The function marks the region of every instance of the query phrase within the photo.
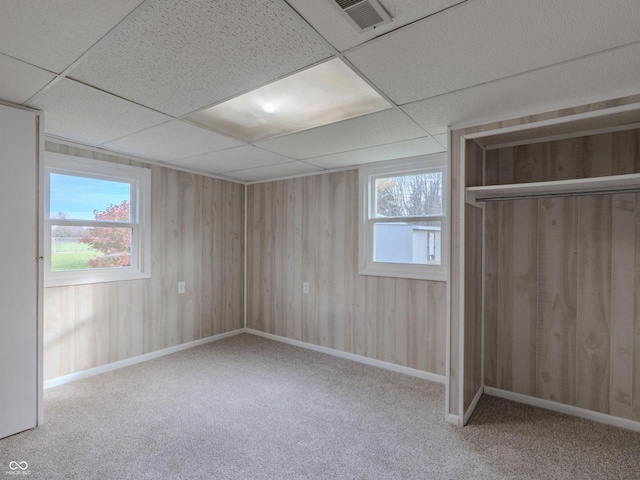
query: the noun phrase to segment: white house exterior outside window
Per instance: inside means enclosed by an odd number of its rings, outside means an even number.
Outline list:
[[[360,274],[432,280],[446,280],[447,265],[446,214],[447,158],[445,153],[379,163],[362,166],[359,170],[360,198],[360,223],[359,270]]]

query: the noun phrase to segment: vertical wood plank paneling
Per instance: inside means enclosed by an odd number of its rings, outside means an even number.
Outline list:
[[[578,285],[578,200],[574,198],[542,199],[538,201],[537,330],[535,345],[536,396],[572,405],[578,405],[576,394],[578,355],[586,356],[589,360],[581,368],[580,389],[588,392],[582,404],[599,403],[602,411],[609,400],[601,401],[604,396],[610,399],[609,413],[629,418],[629,407],[624,402],[625,394],[616,393],[620,388],[628,390],[628,371],[618,367],[610,374],[609,391],[604,393],[592,383],[603,385],[608,381],[597,374],[605,363],[599,354],[585,353],[595,347],[606,328],[606,321],[587,319],[588,325],[581,325],[581,335],[588,348],[581,353],[577,330],[578,291],[580,287],[581,312],[598,303],[610,306],[611,349],[609,362],[613,365],[628,361],[621,350],[632,349],[633,366],[631,396],[631,418],[640,422],[640,344],[640,203],[640,194],[635,194],[634,242],[628,242],[629,226],[622,223],[626,215],[610,203],[608,213],[599,212],[602,221],[609,222],[609,251],[596,254],[586,269],[596,270],[593,264],[600,264],[604,271]],[[640,129],[631,131],[617,132],[597,138],[575,138],[518,148],[527,149],[524,165],[531,167],[531,154],[537,155],[538,180],[557,180],[614,174],[640,173]],[[448,412],[457,414],[457,394],[456,363],[458,356],[459,295],[462,287],[456,278],[459,268],[460,210],[457,202],[463,185],[459,184],[460,151],[457,144],[462,135],[557,118],[638,102],[640,95],[628,97],[458,130],[451,131],[452,181],[452,242],[451,259],[453,276],[450,285],[452,367],[449,385],[450,398]],[[492,386],[498,384],[496,360],[503,352],[490,353],[493,346],[497,348],[497,313],[494,308],[503,279],[493,280],[497,269],[497,250],[490,245],[496,245],[498,208],[487,207],[485,221],[487,247],[485,251],[485,384]],[[498,149],[486,158],[497,158],[497,168],[490,162],[486,163],[485,177],[487,185],[515,183],[514,147]],[[633,254],[634,259],[633,278],[633,346],[622,346],[623,331],[629,329],[628,314],[622,312],[629,309],[628,289],[619,290],[614,286],[628,276],[621,269]],[[589,208],[582,204],[581,225],[581,251],[585,251],[585,239],[599,237],[585,210]],[[532,171],[522,168],[518,173],[522,181],[530,181]],[[595,379],[585,377],[589,369],[596,372]],[[606,257],[614,265],[607,273]],[[588,292],[595,292],[597,299],[588,298]],[[619,304],[616,295],[626,298]],[[590,338],[590,331],[595,331],[594,338]],[[614,407],[615,399],[622,404]],[[587,248],[601,249],[590,244]]]
[[[627,418],[640,418],[636,398],[640,396],[637,364],[640,360],[637,322],[640,261],[636,245],[640,224],[636,194],[618,194],[613,196],[589,196],[578,199],[543,199],[536,201],[539,228],[536,234],[531,211],[510,212],[510,204],[523,205],[522,201],[486,205],[485,210],[485,331],[485,384]],[[500,174],[499,182],[540,181],[640,172],[638,129],[496,150],[491,155],[499,159],[499,169],[487,162],[485,173],[487,181]],[[537,286],[517,277],[524,273],[530,260],[529,252],[537,253]],[[531,322],[521,323],[535,312],[524,307],[537,295],[537,329]],[[535,376],[535,393],[527,393],[532,387]]]
[[[612,293],[611,304],[611,375],[610,406],[609,413],[625,418],[632,418],[633,414],[632,410],[634,333],[635,303],[635,264],[636,194],[618,194],[613,196],[612,209],[612,256],[611,289]]]
[[[199,232],[200,224],[199,209],[195,209],[180,216],[179,221],[181,259],[178,263],[178,281],[186,281],[186,293],[179,296],[178,308],[179,328],[177,335],[177,343],[184,343],[196,339],[195,335],[200,318],[196,316],[196,302],[193,301],[195,296],[194,286],[198,283],[195,276],[193,252],[187,250],[190,246],[194,245]],[[184,174],[181,179],[180,193],[182,205],[194,205],[200,201],[196,183],[196,176],[191,174]]]
[[[243,221],[244,199],[242,185],[160,167],[152,166],[152,273],[150,279],[52,288],[45,289],[44,308],[44,324],[47,335],[44,347],[45,380],[53,378],[241,327],[243,315]],[[45,147],[48,151],[125,164],[144,165],[114,156],[48,142]],[[188,292],[183,295],[177,295],[177,280],[186,280]]]
[[[427,313],[426,319],[427,323],[427,328],[430,333],[425,344],[421,347],[426,351],[428,360],[426,371],[435,372],[444,375],[445,371],[446,339],[446,321],[447,307],[446,303],[447,297],[447,286],[446,282],[430,282],[427,284],[428,292],[428,299],[426,303]]]
[[[576,326],[577,304],[577,251],[578,201],[576,197],[568,198],[549,198],[540,200],[539,210],[538,283],[538,342],[536,368],[537,369],[536,390],[538,397],[563,403],[575,405],[576,395]]]
[[[529,395],[535,394],[536,339],[537,319],[537,251],[538,217],[537,200],[520,200],[489,203],[485,206],[485,237],[487,245],[485,251],[485,303],[484,307],[485,323],[485,376],[488,385]]]
[[[425,350],[433,351],[434,344],[433,339],[428,339],[428,330],[430,329],[432,321],[437,321],[434,313],[430,312],[430,306],[433,307],[432,301],[439,301],[434,298],[430,298],[431,290],[430,288],[431,284],[427,286],[419,283],[408,281],[409,301],[407,302],[408,314],[407,318],[408,332],[408,351],[407,366],[421,370],[434,371],[428,369],[433,368],[428,355],[424,355]],[[402,298],[402,303],[405,303],[406,299]],[[434,284],[438,282],[431,282]]]
[[[395,326],[393,340],[394,345],[390,347],[394,354],[394,362],[400,365],[407,366],[409,361],[409,344],[410,340],[409,333],[409,327],[408,304],[403,297],[403,292],[409,291],[410,287],[410,281],[406,279],[396,279],[396,295],[394,300],[395,308],[394,322]],[[426,347],[430,344],[430,340],[436,334],[429,329],[437,327],[432,324],[432,317],[428,317],[423,322],[428,326],[420,344]],[[422,304],[428,304],[433,300],[427,291],[427,301]],[[426,370],[431,358],[428,358],[425,363],[422,370]],[[427,312],[424,317],[427,317]]]
[[[465,262],[464,279],[464,315],[462,316],[464,324],[464,380],[463,407],[466,412],[481,385],[482,339],[482,291],[481,287],[483,278],[482,265],[483,237],[482,233],[483,221],[483,209],[469,205],[465,205],[465,231],[464,254]],[[474,186],[482,184],[484,163],[482,149],[475,141],[467,141],[465,169],[465,186]]]
[[[609,412],[611,321],[611,195],[606,195],[579,197],[578,271],[578,304],[577,313],[576,404],[581,407],[600,412]]]
[[[204,180],[202,191],[202,208],[204,212],[211,212],[212,214],[202,216],[202,221],[201,230],[203,239],[200,250],[201,280],[201,291],[200,295],[201,301],[201,313],[202,315],[200,336],[205,337],[210,336],[214,334],[215,319],[217,315],[216,306],[216,297],[215,293],[218,284],[218,280],[215,275],[218,266],[214,264],[215,260],[214,252],[217,250],[213,240],[214,239],[215,225],[214,219],[217,213],[215,200],[214,196],[215,192],[215,186],[210,182]]]
[[[499,150],[486,150],[485,153],[484,170],[483,174],[484,180],[483,185],[494,185],[498,184],[499,180],[499,161],[498,154]]]
[[[481,349],[481,320],[482,310],[480,285],[482,280],[482,209],[467,205],[465,219],[465,273],[464,304],[465,308],[464,323],[464,339],[465,343],[464,362],[464,382],[463,403],[465,411],[470,405],[480,385]]]
[[[584,155],[584,171],[586,177],[593,177],[613,175],[612,148],[612,133],[607,133],[583,137],[578,141],[583,141],[585,150]]]
[[[261,246],[266,244],[262,234],[264,214],[262,209],[264,204],[262,200],[264,184],[259,184],[247,190],[247,210],[253,213],[247,219],[247,227],[248,231],[247,240],[247,263],[256,266],[247,270],[247,325],[253,328],[265,331],[264,322],[262,316],[257,313],[262,311],[260,303],[263,296],[262,289],[262,278],[264,267],[265,256],[258,253]],[[261,239],[261,242],[257,242],[256,239]]]
[[[638,141],[640,130],[626,130],[612,133],[611,150],[612,174],[617,175],[633,173],[639,171],[640,165],[636,165],[636,162],[640,162],[640,154],[638,150]]]
[[[497,369],[497,384],[500,389],[512,390],[512,359],[513,351],[511,347],[513,335],[513,286],[514,282],[513,273],[514,231],[514,202],[509,201],[499,203],[498,210],[498,275],[500,282],[498,289],[498,298],[496,326],[497,346],[497,359],[496,363]]]
[[[499,218],[499,209],[503,202],[486,202],[484,213],[485,248],[483,249],[484,259],[484,295],[483,302],[484,324],[484,384],[498,389],[498,371],[497,360],[498,354],[502,352],[498,347],[498,304],[499,286],[502,281],[498,271],[500,247],[499,242],[500,235]]]
[[[537,275],[538,200],[520,200],[507,203],[513,203],[513,217],[514,221],[512,232],[513,243],[512,258],[512,283],[503,286],[512,289],[512,307],[510,311],[512,328],[511,351],[511,374],[510,383],[514,392],[529,395],[535,395],[536,389],[535,373],[536,369],[536,350],[538,307],[537,285],[538,281]]]
[[[357,274],[358,170],[342,172],[252,185],[248,187],[249,206],[248,223],[251,227],[248,257],[248,327],[344,351],[444,375],[445,309],[446,297],[444,283],[366,276]],[[310,294],[303,294],[302,281],[310,282]],[[268,308],[271,303],[293,307]]]

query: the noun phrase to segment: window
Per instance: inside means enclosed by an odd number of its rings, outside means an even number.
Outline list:
[[[52,153],[45,153],[45,251],[45,287],[93,283],[150,278],[150,189],[151,175],[148,169]]]
[[[359,171],[360,193],[360,274],[435,280],[446,280],[446,187],[447,183],[446,154],[440,154],[362,166]]]

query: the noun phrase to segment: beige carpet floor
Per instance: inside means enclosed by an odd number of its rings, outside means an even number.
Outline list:
[[[640,434],[485,396],[468,426],[462,430],[444,422],[444,386],[245,334],[45,391],[45,426],[0,440],[0,478],[27,478],[8,474],[10,461],[28,462],[29,478],[51,479],[403,479],[640,479]]]

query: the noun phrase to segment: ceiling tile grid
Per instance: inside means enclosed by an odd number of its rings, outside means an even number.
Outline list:
[[[244,144],[241,142],[179,120],[173,120],[166,123],[138,132],[101,145],[102,148],[142,157],[148,156],[158,160],[167,162],[179,159],[229,148]]]
[[[262,148],[299,160],[395,142],[416,138],[424,137],[426,132],[421,128],[399,108],[387,110],[285,136],[255,143]]]
[[[547,0],[379,0],[394,20],[370,32],[358,33],[328,0],[114,0],[106,3],[95,0],[0,0],[0,100],[21,104],[44,111],[46,134],[110,150],[244,181],[256,181],[442,151],[447,148],[447,127],[482,123],[639,93],[640,49],[640,9],[636,0],[563,2]],[[390,109],[286,135],[274,136],[248,144],[188,122],[184,116],[336,57],[340,52],[364,79],[398,105]]]
[[[544,111],[567,107],[601,99],[605,94],[609,99],[639,93],[638,75],[640,68],[640,43],[595,55],[482,85],[406,105],[401,108],[428,132],[446,132],[449,125],[469,125],[516,117]]]
[[[68,79],[61,79],[39,93],[28,102],[28,106],[45,111],[45,128],[47,134],[96,146],[170,120],[170,117]]]
[[[609,2],[598,0],[581,0],[578,8],[575,2],[515,0],[477,0],[462,4],[371,41],[347,53],[345,57],[397,104],[401,105],[571,59],[640,40],[640,9],[636,0],[613,0]]]
[[[55,78],[54,74],[7,56],[0,54],[0,98],[18,104],[22,104],[46,85]]]
[[[443,134],[438,134],[433,137],[435,140],[447,150],[448,148],[448,133],[441,133]]]
[[[247,182],[280,178],[289,176],[300,175],[321,171],[321,168],[308,164],[302,161],[295,161],[293,162],[280,164],[271,166],[255,168],[224,173],[226,177]]]
[[[140,4],[142,0],[111,0],[107,2],[99,0],[28,0],[16,1],[2,0],[0,4],[2,12],[0,16],[0,52],[59,74]]]
[[[70,73],[72,77],[138,103],[174,116],[180,116],[256,87],[330,57],[333,51],[313,30],[298,19],[292,11],[275,0],[183,0],[179,1],[159,0],[151,3],[139,14],[98,47]]]
[[[436,153],[446,151],[446,148],[429,136],[385,145],[377,146],[308,159],[306,163],[318,166],[326,169],[346,167],[400,158],[404,158]]]
[[[284,163],[291,163],[293,159],[250,145],[246,145],[215,152],[182,159],[171,163],[173,164],[204,171],[209,173],[220,174],[228,172],[260,167],[264,167]]]
[[[392,22],[365,32],[360,32],[354,29],[335,7],[330,4],[333,0],[316,1],[300,0],[286,0],[296,11],[339,51],[344,51],[394,30],[443,10],[459,3],[464,0],[379,0],[382,6],[392,18]]]

